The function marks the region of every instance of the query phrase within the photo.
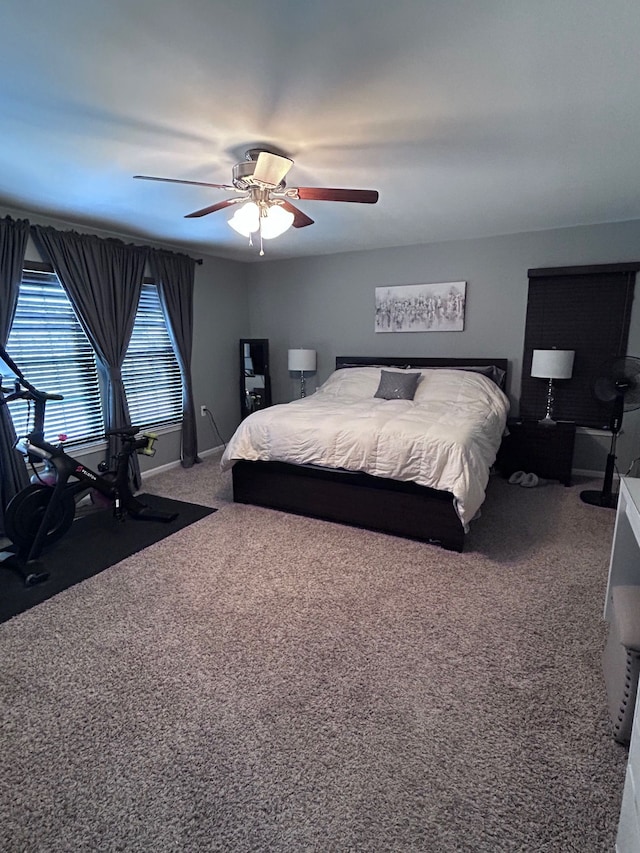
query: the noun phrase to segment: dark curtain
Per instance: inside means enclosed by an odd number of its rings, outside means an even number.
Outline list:
[[[28,220],[15,220],[8,217],[0,221],[0,341],[5,349],[7,343],[16,307],[24,262],[24,258],[30,227]],[[3,405],[0,410],[0,527],[4,532],[4,511],[11,498],[29,483],[24,457],[15,449],[16,435],[7,407]],[[0,359],[0,372],[5,372],[5,364]]]
[[[181,451],[181,462],[183,467],[187,468],[201,461],[197,455],[197,437],[191,373],[191,364],[193,333],[193,298],[195,261],[188,256],[151,249],[149,258],[151,274],[159,288],[161,302],[182,375],[183,383],[183,413]]]
[[[62,232],[50,227],[32,226],[32,233],[44,256],[48,257],[68,294],[96,354],[100,371],[105,382],[106,404],[105,418],[107,430],[131,425],[121,371],[136,315],[148,252],[147,248],[128,245],[120,241],[72,232]],[[141,481],[138,459],[134,454],[131,458],[135,485],[138,489]],[[116,440],[110,437],[108,452],[111,457],[116,451]]]

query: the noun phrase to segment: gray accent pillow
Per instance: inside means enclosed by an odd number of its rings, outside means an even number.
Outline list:
[[[379,384],[374,396],[375,397],[388,400],[392,399],[413,400],[419,379],[421,375],[417,372],[413,373],[403,373],[392,371],[381,370],[381,375]]]

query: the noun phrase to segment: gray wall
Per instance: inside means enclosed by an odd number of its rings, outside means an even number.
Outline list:
[[[287,371],[287,348],[304,346],[318,350],[318,373],[307,386],[324,381],[333,368],[336,355],[502,356],[510,359],[509,397],[517,414],[528,287],[527,269],[534,267],[561,266],[635,261],[640,259],[640,221],[635,221],[461,241],[430,244],[293,260],[252,263],[249,272],[249,300],[251,336],[269,338],[274,402],[284,402],[298,395],[299,384]],[[466,329],[459,333],[374,333],[374,291],[376,286],[449,281],[467,281]],[[579,435],[574,462],[576,468],[602,470],[609,444],[607,436]],[[632,412],[626,415],[618,447],[620,468],[623,474],[634,455],[640,455],[639,416]],[[640,317],[635,300],[628,353],[640,355]]]
[[[318,351],[318,373],[308,381],[309,393],[331,373],[336,355],[502,356],[510,360],[509,394],[515,414],[519,392],[528,285],[527,268],[637,261],[640,257],[640,221],[636,221],[523,234],[277,261],[262,260],[249,265],[207,256],[196,270],[194,301],[194,343],[192,365],[200,453],[221,444],[209,419],[198,415],[202,403],[210,409],[224,440],[228,439],[239,422],[238,341],[241,336],[269,338],[274,402],[285,402],[299,395],[299,381],[287,372],[287,350],[292,347],[311,347]],[[374,333],[374,291],[376,286],[466,280],[467,298],[465,330],[460,333]],[[579,436],[573,463],[577,469],[602,470],[610,441],[606,436],[587,434]],[[624,474],[632,458],[640,454],[640,411],[626,414],[618,447],[619,469]],[[148,469],[179,459],[179,432],[161,436],[156,457],[142,462]],[[0,209],[1,214],[94,234],[102,232],[18,210]],[[632,314],[629,353],[640,356],[640,314],[636,302]],[[31,243],[26,256],[39,260]]]

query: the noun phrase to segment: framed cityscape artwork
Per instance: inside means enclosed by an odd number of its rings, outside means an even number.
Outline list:
[[[466,282],[447,282],[440,283],[375,287],[375,332],[455,332],[464,330]]]

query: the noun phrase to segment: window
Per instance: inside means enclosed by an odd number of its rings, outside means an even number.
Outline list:
[[[548,382],[530,377],[533,349],[558,349],[575,350],[572,380],[554,382],[554,412],[557,419],[574,421],[580,426],[608,429],[612,408],[599,402],[592,392],[592,382],[608,359],[626,354],[628,335],[636,272],[640,267],[637,263],[618,264],[529,270],[529,290],[525,334],[520,415],[526,419],[538,419],[544,414]]]
[[[40,390],[64,395],[64,400],[47,402],[44,438],[56,444],[59,434],[66,434],[70,443],[97,440],[103,437],[104,429],[99,382],[94,352],[64,289],[55,273],[32,270],[24,270],[15,315],[6,350],[29,382]],[[30,406],[24,401],[15,401],[9,404],[12,419],[18,436],[26,435],[33,422],[28,423]],[[12,375],[1,361],[0,368],[6,376]]]
[[[132,424],[142,429],[181,421],[183,408],[182,377],[167,328],[157,286],[146,282],[142,287],[138,309],[130,342],[123,364],[122,375]]]
[[[104,439],[104,422],[101,390],[94,351],[56,274],[46,269],[24,270],[15,316],[6,349],[28,381],[38,389],[64,395],[64,401],[52,401],[47,404],[45,431],[46,440],[56,443],[60,434],[65,434],[69,444],[88,443]],[[123,367],[123,378],[132,424],[143,429],[182,421],[182,377],[166,325],[157,286],[146,282],[142,287],[136,319]],[[13,401],[9,407],[17,435],[24,436],[33,425],[28,404],[23,401]],[[0,361],[0,372],[9,377],[11,373]]]

